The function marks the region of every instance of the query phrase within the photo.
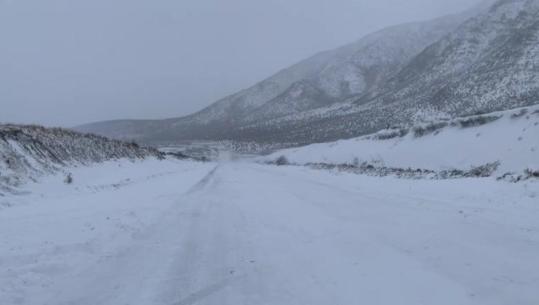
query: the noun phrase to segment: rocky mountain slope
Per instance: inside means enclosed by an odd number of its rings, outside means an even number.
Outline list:
[[[382,90],[373,90],[349,99],[336,107],[328,107],[302,113],[242,127],[240,134],[256,134],[275,139],[304,143],[325,141],[352,137],[377,131],[392,125],[411,124],[438,117],[452,117],[508,109],[539,103],[539,68],[538,37],[539,5],[537,0],[513,0],[511,1],[498,1],[486,10],[465,22],[455,30],[421,52],[385,83]]]
[[[411,62],[386,84],[386,88],[373,99],[361,98],[357,103],[372,103],[384,105],[395,103],[403,105],[409,111],[420,106],[455,115],[483,112],[527,105],[539,101],[539,0],[504,0],[498,2],[487,11],[467,21],[454,31],[416,56]]]
[[[89,165],[93,163],[122,159],[137,160],[151,157],[158,158],[163,158],[163,154],[154,149],[141,147],[136,144],[123,142],[89,134],[83,134],[63,129],[34,126],[10,125],[0,125],[0,197],[3,192],[9,191],[26,182],[34,180],[45,174],[49,174],[61,171],[70,166]]]
[[[392,125],[410,124],[434,117],[452,117],[515,108],[539,103],[539,0],[500,0],[485,8],[476,9],[463,14],[421,23],[415,23],[389,28],[366,37],[356,43],[333,51],[325,52],[283,71],[251,88],[226,98],[198,113],[185,118],[156,121],[125,121],[101,123],[84,126],[80,129],[118,137],[126,137],[146,141],[170,141],[188,139],[224,139],[302,144],[353,137],[377,131]]]

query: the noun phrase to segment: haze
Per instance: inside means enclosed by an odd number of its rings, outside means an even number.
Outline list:
[[[364,35],[387,26],[410,21],[421,20],[464,10],[479,1],[463,0],[274,0],[269,1],[241,0],[158,0],[91,0],[0,0],[0,122],[35,123],[48,125],[69,126],[95,121],[125,118],[161,118],[182,116],[198,110],[226,95],[247,87],[280,70],[319,51],[336,47],[356,40]]]

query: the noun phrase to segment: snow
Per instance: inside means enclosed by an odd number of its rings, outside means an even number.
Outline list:
[[[219,304],[313,304],[512,304],[533,305],[538,300],[539,248],[539,182],[501,183],[490,179],[408,180],[316,171],[301,167],[283,167],[265,166],[245,161],[230,162],[223,159],[220,164],[176,161],[109,162],[88,167],[71,168],[75,183],[66,186],[58,176],[50,176],[42,182],[25,186],[31,194],[1,198],[21,203],[0,211],[0,304],[132,304]]]
[[[415,136],[413,132],[409,132],[406,136],[383,140],[375,139],[372,135],[348,140],[342,140],[330,143],[315,144],[303,147],[277,151],[261,160],[273,160],[283,155],[292,163],[301,164],[316,163],[353,164],[355,159],[360,163],[365,162],[382,166],[401,168],[414,168],[434,170],[462,169],[464,170],[490,163],[499,162],[498,174],[510,173],[520,173],[527,169],[539,170],[539,106],[535,106],[502,112],[492,113],[485,116],[502,116],[498,120],[481,126],[464,128],[457,126],[451,126],[450,122],[446,122],[449,126],[420,137]],[[513,117],[520,113],[525,108],[527,113],[519,117]]]
[[[164,154],[152,148],[142,147],[136,144],[117,141],[89,134],[83,134],[60,128],[45,128],[40,126],[4,124],[0,124],[0,197],[7,192],[15,192],[26,183],[39,181],[42,177],[52,174],[66,173],[66,167],[84,166],[109,161],[129,160],[135,162],[143,159],[164,158]]]
[[[164,212],[179,199],[174,195],[187,191],[193,180],[201,179],[213,165],[187,162],[150,160],[135,162],[125,161],[109,162],[88,167],[69,168],[75,178],[72,185],[65,184],[61,175],[48,176],[39,183],[25,185],[26,190],[32,193],[22,196],[13,196],[0,197],[4,208],[0,210],[0,304],[59,304],[54,296],[66,290],[70,282],[78,283],[89,274],[87,268],[99,265],[141,236],[148,227],[155,224]]]
[[[265,157],[254,157],[240,152],[265,151],[286,143],[267,145],[248,142],[193,142],[164,147],[160,150],[212,157],[213,163],[170,159],[155,149],[61,129],[0,124],[0,305],[240,305],[364,304],[373,305],[537,305],[539,298],[539,180],[531,176],[539,174],[539,105],[461,118],[454,115],[533,104],[535,97],[538,46],[535,15],[539,0],[502,0],[452,31],[468,14],[385,29],[337,50],[323,52],[245,90],[225,98],[188,118],[159,121],[113,121],[81,128],[143,138],[164,127],[172,134],[187,127],[226,121],[232,129],[244,127],[247,134],[258,126],[272,125],[301,138],[301,131],[287,126],[296,126],[319,133],[316,138],[335,139],[335,129],[357,132],[382,128],[387,122],[407,124],[353,139],[282,150]],[[274,166],[266,164],[283,156],[295,165],[309,165],[314,163],[364,165],[395,169],[423,169],[436,178],[435,172],[464,170],[497,163],[496,178],[424,179],[399,179],[395,176],[375,177],[336,171],[315,170],[306,166]],[[436,104],[420,102],[444,84],[456,83]],[[385,100],[358,100],[357,93],[376,98],[389,85],[396,86],[382,96]],[[505,45],[506,38],[517,34],[529,42]],[[387,78],[398,80],[403,65],[406,86],[384,82]],[[491,56],[514,48],[519,56]],[[407,67],[407,62],[434,41],[430,46]],[[528,170],[535,171],[522,180],[519,175]]]

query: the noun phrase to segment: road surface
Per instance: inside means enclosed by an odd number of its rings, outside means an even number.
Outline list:
[[[49,198],[20,207],[0,211],[0,236],[5,240],[0,246],[0,304],[97,305],[189,305],[193,304],[224,305],[233,304],[312,305],[401,304],[414,305],[517,304],[535,305],[539,300],[539,207],[537,203],[537,184],[511,185],[486,179],[445,181],[420,181],[368,177],[309,170],[304,168],[264,166],[242,162],[220,164],[194,165],[187,170],[183,168],[118,187]],[[32,206],[51,203],[52,208],[36,211]]]

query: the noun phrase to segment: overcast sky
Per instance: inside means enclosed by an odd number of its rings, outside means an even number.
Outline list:
[[[94,121],[124,118],[161,118],[182,116],[203,108],[219,98],[251,85],[285,67],[320,51],[333,48],[356,40],[368,33],[390,25],[429,18],[463,10],[478,2],[473,0],[0,0],[0,122],[38,123],[48,125],[71,126]]]

